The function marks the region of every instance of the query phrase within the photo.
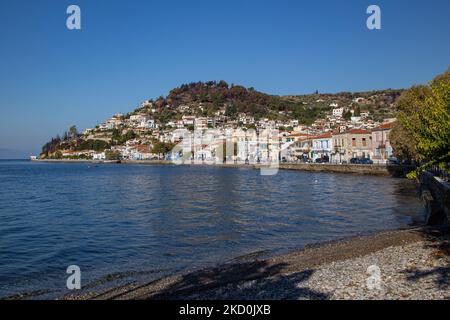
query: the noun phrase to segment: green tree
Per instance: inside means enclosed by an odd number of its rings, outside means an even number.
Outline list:
[[[225,116],[232,118],[235,118],[238,112],[237,106],[233,104],[229,106],[227,106],[225,112]]]
[[[421,172],[431,167],[436,165],[449,172],[450,154],[450,72],[449,71],[437,77],[426,87],[414,87],[404,94],[408,97],[409,107],[408,111],[402,104],[407,101],[401,100],[399,104],[399,120],[403,126],[414,140],[417,152],[421,159],[421,165],[416,171],[409,175],[410,178],[415,178]]]
[[[394,155],[399,159],[404,160],[409,160],[420,161],[420,156],[416,148],[416,144],[415,140],[411,135],[409,131],[404,127],[402,123],[397,121],[394,124],[389,136],[390,138],[390,142],[392,146],[394,151]]]
[[[78,136],[78,131],[75,125],[74,125],[70,127],[69,130],[68,134],[70,138],[74,139],[75,138]]]
[[[119,151],[107,150],[105,152],[105,159],[108,160],[120,160],[121,155]]]
[[[213,104],[216,108],[221,106],[224,102],[224,98],[222,94],[221,93],[218,93],[214,94],[212,98]]]
[[[423,106],[426,97],[430,91],[428,86],[414,86],[402,94],[396,103],[396,107],[398,111],[397,116],[400,120],[394,124],[394,126],[390,135],[390,141],[393,147],[395,156],[402,160],[412,160],[416,162],[421,162],[422,157],[417,149],[417,141],[409,128],[405,124],[406,118],[409,123],[414,123],[416,127],[420,125],[420,121],[418,117],[419,111]]]
[[[352,114],[350,110],[348,110],[343,114],[343,118],[348,121],[351,120]]]
[[[113,129],[112,133],[111,142],[112,145],[121,145],[128,141],[137,137],[137,134],[132,130],[131,130],[126,133],[122,135],[119,129]]]
[[[99,152],[101,152],[105,150],[106,149],[110,148],[110,145],[106,142],[102,140],[96,140],[88,139],[90,140],[83,141],[80,143],[76,149],[76,150],[80,151],[85,150],[93,150]]]
[[[161,154],[164,158],[175,146],[176,145],[172,143],[168,143],[157,141],[155,141],[153,144],[152,151],[154,154],[158,154],[158,159],[161,159]]]

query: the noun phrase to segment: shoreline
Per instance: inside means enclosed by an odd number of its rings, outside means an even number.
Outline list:
[[[281,163],[273,168],[274,169],[300,171],[315,172],[342,173],[367,175],[382,176],[404,177],[406,173],[412,170],[412,166],[386,165],[373,165],[351,164],[327,164],[305,163]],[[219,163],[197,162],[186,161],[182,163],[178,163],[167,160],[89,160],[53,159],[35,159],[31,162],[54,163],[81,163],[104,164],[142,165],[171,165],[194,166],[210,166],[222,168],[238,168],[259,169],[270,168],[270,166],[263,164],[226,163]]]
[[[381,232],[366,236],[360,236],[313,245],[288,253],[262,259],[254,258],[250,254],[246,262],[245,256],[240,262],[238,258],[232,262],[164,277],[145,284],[128,284],[96,292],[94,291],[60,297],[69,300],[111,299],[192,300],[202,300],[219,299],[223,300],[272,299],[426,299],[450,299],[450,284],[448,279],[450,260],[450,239],[448,231],[423,227],[418,228]],[[376,290],[369,290],[366,285],[368,267],[372,265],[379,266],[381,273],[381,287]]]

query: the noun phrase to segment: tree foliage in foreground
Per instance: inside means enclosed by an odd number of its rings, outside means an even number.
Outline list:
[[[417,177],[417,174],[433,166],[437,166],[449,172],[450,154],[450,70],[432,80],[429,86],[421,87],[413,87],[402,95],[398,102],[398,109],[399,127],[395,128],[392,135],[394,139],[393,144],[396,155],[407,156],[420,161],[421,165],[416,171],[409,175],[410,178]]]

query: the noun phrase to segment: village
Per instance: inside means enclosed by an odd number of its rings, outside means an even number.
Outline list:
[[[297,119],[281,120],[257,119],[242,112],[232,119],[226,115],[226,107],[221,108],[212,116],[195,116],[196,113],[203,111],[201,105],[195,106],[182,105],[177,107],[178,119],[170,120],[165,123],[158,122],[152,115],[158,112],[153,101],[144,101],[132,114],[116,114],[106,121],[91,129],[84,130],[81,136],[84,141],[104,141],[110,148],[103,150],[62,150],[60,157],[67,159],[118,160],[177,160],[214,163],[243,163],[247,164],[281,162],[375,164],[385,164],[394,159],[389,136],[396,118],[388,118],[375,122],[369,110],[357,110],[353,107],[367,103],[366,98],[354,98],[351,106],[341,106],[335,102],[331,102],[326,117],[315,120],[311,125],[301,125]],[[119,136],[120,140],[113,143],[115,136]]]

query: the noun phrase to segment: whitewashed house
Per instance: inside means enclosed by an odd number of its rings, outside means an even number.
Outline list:
[[[320,158],[328,157],[328,159],[330,158],[332,151],[332,134],[333,133],[329,132],[318,136],[313,137],[312,140],[312,148],[311,153],[313,160]]]
[[[338,108],[334,108],[332,111],[332,115],[337,118],[342,118],[344,113],[344,108],[342,107]]]

